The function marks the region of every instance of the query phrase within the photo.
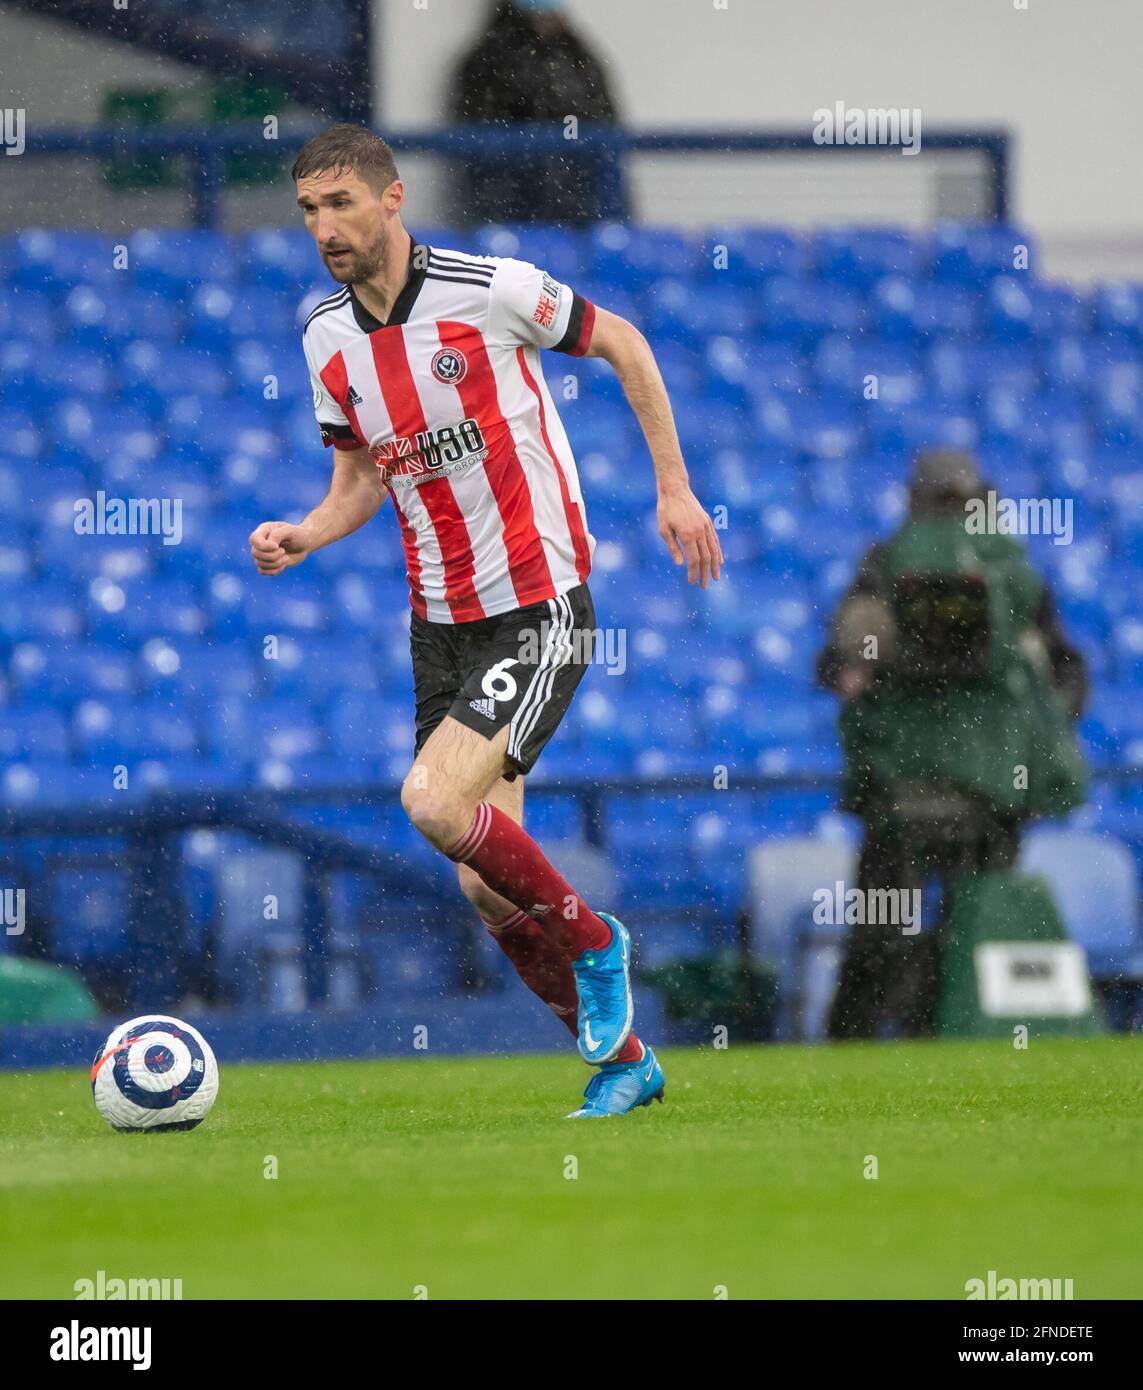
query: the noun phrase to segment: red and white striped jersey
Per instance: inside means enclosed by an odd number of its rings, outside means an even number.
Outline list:
[[[369,448],[388,488],[400,524],[413,610],[431,622],[464,623],[558,596],[587,579],[593,549],[572,450],[541,371],[541,347],[582,356],[590,342],[596,310],[592,304],[530,263],[510,258],[478,256],[424,246],[411,237],[408,277],[385,324],[374,318],[347,285],[320,303],[307,318],[303,334],[317,420],[327,445]]]

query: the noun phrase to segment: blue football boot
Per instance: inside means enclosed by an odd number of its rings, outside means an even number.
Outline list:
[[[600,950],[589,949],[572,961],[578,996],[578,1048],[583,1059],[590,1064],[596,1065],[608,1062],[621,1050],[630,1032],[633,1019],[633,1002],[630,977],[630,937],[622,923],[610,913],[598,913],[613,930],[612,942]]]
[[[638,1107],[650,1105],[653,1100],[663,1101],[665,1086],[664,1073],[651,1048],[645,1045],[642,1060],[626,1063],[609,1063],[602,1066],[590,1080],[585,1091],[585,1103],[566,1118],[605,1117],[624,1114]]]

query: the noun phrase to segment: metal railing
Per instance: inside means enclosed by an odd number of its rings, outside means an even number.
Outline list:
[[[386,894],[408,899],[412,888],[405,869],[390,855],[354,841],[349,835],[290,818],[309,804],[372,806],[401,815],[395,786],[321,786],[287,792],[258,789],[190,795],[158,792],[134,797],[124,805],[6,807],[0,811],[0,845],[12,866],[18,859],[20,846],[33,842],[57,845],[50,858],[57,869],[70,861],[93,864],[92,841],[103,841],[105,848],[95,858],[126,873],[129,908],[124,926],[124,949],[131,962],[131,992],[140,1001],[174,1003],[185,988],[174,944],[185,934],[179,892],[185,834],[197,830],[244,833],[263,847],[293,851],[301,860],[306,910],[302,919],[301,963],[308,1002],[318,1005],[328,997],[330,970],[330,876],[348,871],[370,875]],[[530,791],[531,800],[543,796],[571,798],[578,802],[583,843],[608,849],[607,807],[612,797],[642,794],[711,795],[711,779],[690,775],[639,779],[610,778],[593,781],[543,782]],[[733,793],[761,795],[786,790],[824,790],[835,785],[834,777],[749,775],[733,778]],[[46,883],[30,885],[37,901],[49,900]],[[435,898],[440,890],[430,882],[422,895]],[[702,917],[706,907],[696,902],[688,910]]]
[[[303,917],[301,961],[308,1001],[318,1005],[329,996],[330,879],[334,873],[353,872],[370,875],[386,893],[406,900],[417,886],[409,881],[407,867],[392,855],[355,842],[349,835],[290,818],[311,806],[369,806],[401,816],[396,786],[327,785],[288,791],[255,790],[197,795],[153,793],[118,807],[9,807],[0,811],[0,847],[10,855],[14,846],[33,841],[64,841],[65,853],[90,863],[92,840],[116,841],[121,847],[111,856],[128,876],[130,908],[124,930],[131,961],[133,990],[140,1000],[175,1002],[183,988],[171,948],[183,932],[178,893],[184,834],[199,829],[244,833],[263,846],[296,852],[302,863],[306,911]],[[540,782],[529,790],[530,801],[542,797],[570,798],[579,803],[581,836],[587,845],[609,849],[608,807],[616,797],[671,795],[709,798],[713,791],[710,777],[681,774],[647,778],[611,778]],[[836,792],[838,777],[819,773],[769,774],[735,774],[720,797],[765,796],[786,792]],[[1095,775],[1091,804],[1101,805],[1114,787],[1140,781],[1137,768],[1101,768]],[[680,909],[698,921],[710,905],[694,902]],[[429,882],[422,896],[436,898],[439,888]]]
[[[421,131],[383,131],[394,152],[459,158],[550,156],[598,160],[602,215],[608,219],[624,217],[627,157],[641,153],[743,154],[760,153],[798,153],[837,157],[880,153],[884,146],[818,144],[808,132],[766,130],[709,131],[678,129],[639,131],[585,121],[578,128],[575,139],[569,139],[562,125],[533,124],[512,126],[472,125]],[[206,128],[95,127],[33,130],[27,134],[26,151],[32,155],[128,159],[155,156],[186,160],[192,195],[194,225],[203,228],[217,227],[228,158],[236,154],[275,153],[291,159],[321,127],[290,128],[268,141],[262,124],[236,124]],[[924,145],[930,152],[978,151],[988,164],[993,217],[1003,222],[1009,213],[1009,137],[999,130],[925,132]]]

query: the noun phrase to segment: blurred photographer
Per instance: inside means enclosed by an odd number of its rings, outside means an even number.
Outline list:
[[[954,878],[967,871],[1011,868],[1017,859],[1022,825],[1032,817],[1063,814],[1083,800],[1085,771],[1072,728],[1087,698],[1084,661],[1060,630],[1049,592],[1017,541],[1008,535],[970,533],[965,507],[988,490],[971,455],[949,450],[921,453],[915,462],[907,517],[895,535],[871,548],[833,618],[831,640],[818,659],[818,682],[844,699],[840,725],[845,765],[840,805],[866,823],[856,885],[869,901],[874,890],[922,891],[936,878],[943,906]],[[868,921],[850,928],[826,1030],[833,1039],[876,1037],[885,1024],[904,1037],[933,1033],[940,978],[940,932],[925,894],[924,928],[913,935],[890,923]]]

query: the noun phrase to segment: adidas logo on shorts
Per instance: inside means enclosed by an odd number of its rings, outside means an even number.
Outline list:
[[[472,699],[469,703],[471,708],[482,715],[486,718],[494,721],[496,717],[495,702],[491,699]]]

